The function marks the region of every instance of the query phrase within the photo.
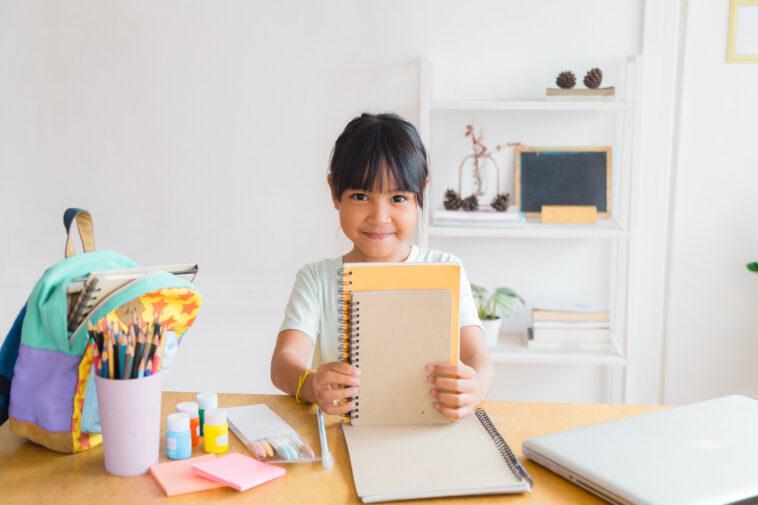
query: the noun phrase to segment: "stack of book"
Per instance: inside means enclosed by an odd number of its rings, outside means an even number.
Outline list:
[[[511,226],[515,223],[524,223],[525,219],[524,214],[514,210],[510,210],[506,212],[497,212],[492,209],[482,209],[475,211],[469,212],[461,210],[453,211],[442,209],[437,209],[432,212],[432,222],[433,226],[484,228],[493,227],[506,227]]]
[[[533,327],[528,329],[527,347],[531,349],[555,350],[603,351],[608,352],[614,350],[611,339],[609,311],[556,310],[534,309],[532,313],[533,317]]]

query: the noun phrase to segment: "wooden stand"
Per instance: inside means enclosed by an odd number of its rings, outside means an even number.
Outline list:
[[[541,219],[543,224],[595,224],[597,221],[597,211],[595,206],[554,206],[543,205],[541,208]]]

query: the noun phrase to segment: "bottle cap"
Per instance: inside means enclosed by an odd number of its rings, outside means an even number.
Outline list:
[[[190,415],[190,419],[198,418],[199,414],[198,410],[199,408],[197,403],[193,402],[181,402],[176,405],[176,411],[186,413]]]
[[[204,393],[199,393],[197,396],[197,401],[199,408],[204,410],[218,408],[218,397],[216,393],[208,392]]]
[[[182,412],[174,413],[167,416],[167,431],[172,432],[181,432],[189,430],[190,419],[189,414]]]
[[[226,410],[222,409],[217,408],[217,409],[206,410],[205,414],[204,423],[207,426],[221,426],[227,424]]]

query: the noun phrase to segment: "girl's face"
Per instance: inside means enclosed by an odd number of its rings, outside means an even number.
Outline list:
[[[347,188],[338,200],[333,194],[334,207],[339,211],[341,229],[355,246],[354,253],[357,261],[403,261],[408,253],[408,240],[416,229],[418,205],[415,193],[396,190],[381,190],[377,184],[370,190],[353,189]],[[395,183],[390,182],[389,187],[393,187]]]

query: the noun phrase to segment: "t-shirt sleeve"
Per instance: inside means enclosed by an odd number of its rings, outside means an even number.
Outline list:
[[[461,328],[472,325],[482,327],[481,321],[479,319],[475,301],[472,294],[471,287],[462,264],[461,263],[460,274],[461,281],[460,292],[460,313],[459,315]]]
[[[317,280],[307,266],[302,268],[297,272],[294,285],[285,311],[284,319],[280,327],[279,332],[290,329],[302,331],[311,337],[315,344],[318,337],[321,310]]]

